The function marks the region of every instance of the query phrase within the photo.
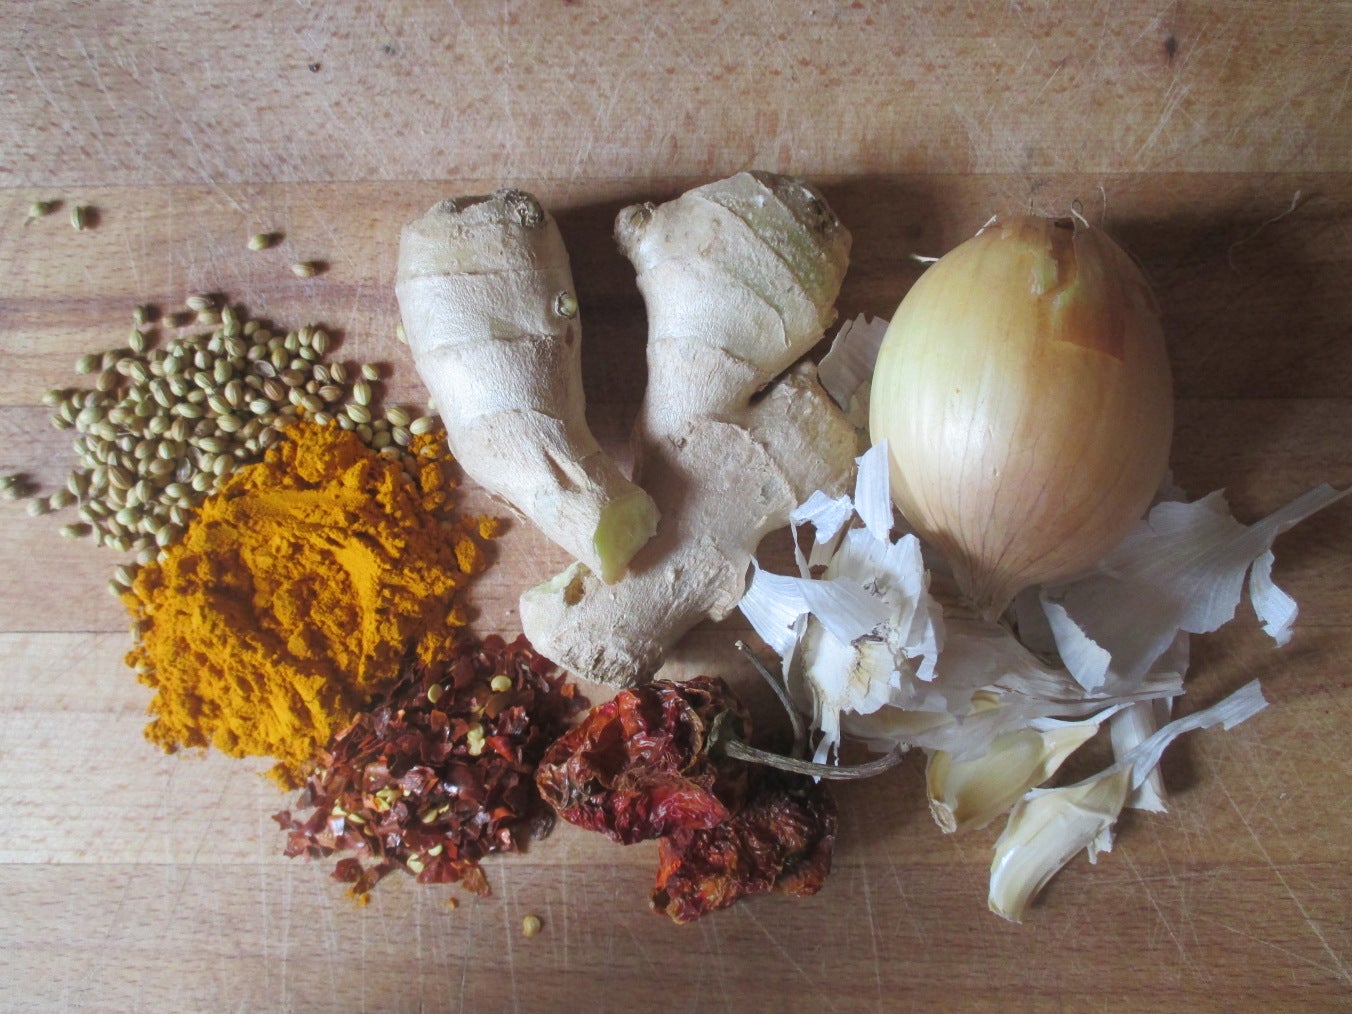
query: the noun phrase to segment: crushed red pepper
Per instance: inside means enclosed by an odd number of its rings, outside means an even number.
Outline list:
[[[490,889],[478,861],[489,853],[519,850],[522,838],[546,833],[553,816],[541,803],[533,775],[544,750],[584,703],[550,661],[535,653],[523,636],[510,643],[493,634],[479,643],[466,638],[452,645],[443,658],[410,660],[399,683],[384,699],[358,716],[315,755],[316,766],[298,800],[298,807],[314,811],[300,820],[287,811],[274,817],[288,834],[285,854],[323,859],[341,851],[354,853],[338,861],[332,876],[351,885],[350,894],[363,901],[381,878],[400,867],[415,875],[420,883],[461,883],[468,891],[485,896]]]
[[[774,892],[803,896],[817,892],[829,872],[836,828],[836,810],[826,785],[806,776],[775,771],[726,756],[718,748],[717,739],[730,731],[744,741],[751,737],[749,712],[721,678],[702,676],[683,682],[659,681],[624,692],[590,711],[580,723],[549,747],[535,775],[543,797],[568,821],[625,844],[660,838],[659,871],[651,899],[652,908],[681,924],[730,905],[745,895]]]

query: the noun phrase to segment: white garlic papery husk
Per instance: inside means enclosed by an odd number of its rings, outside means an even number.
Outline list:
[[[1115,705],[1173,696],[1182,691],[1180,674],[1150,671],[1130,683],[1106,679],[1097,690],[1086,690],[1065,669],[1039,661],[1005,626],[957,610],[947,616],[931,594],[919,542],[911,533],[889,540],[891,510],[880,474],[886,462],[886,446],[879,444],[860,458],[860,475],[847,513],[843,502],[816,496],[795,513],[795,520],[816,522],[816,546],[832,546],[820,578],[809,577],[810,562],[799,558],[800,576],[777,575],[757,567],[740,608],[757,632],[786,662],[785,675],[821,734],[816,753],[819,762],[829,758],[845,733],[885,752],[900,744],[950,752],[960,762],[982,755],[996,737],[1045,717],[1083,718]],[[863,527],[845,528],[850,516],[861,519]]]
[[[1168,360],[1156,304],[1141,271],[1104,233],[1067,219],[1029,217],[999,219],[929,267],[905,297],[891,321],[877,356],[869,403],[871,437],[890,447],[892,497],[907,522],[950,561],[960,587],[986,618],[997,618],[1020,589],[1069,576],[1094,563],[1120,540],[1147,509],[1166,469],[1172,430],[1172,392]]]
[[[931,681],[942,641],[942,610],[928,593],[928,581],[918,540],[909,533],[891,542],[892,511],[887,498],[886,448],[874,447],[861,457],[854,499],[814,497],[792,516],[795,523],[814,523],[814,558],[822,557],[817,548],[830,546],[820,578],[809,578],[811,561],[799,557],[800,577],[770,574],[757,566],[740,607],[759,635],[786,660],[786,674],[796,698],[805,698],[820,736],[815,753],[819,763],[830,758],[839,742],[841,713],[870,713],[898,699],[905,682]],[[846,527],[856,517],[863,527]]]
[[[1249,599],[1265,631],[1280,645],[1289,640],[1297,611],[1295,601],[1272,582],[1273,544],[1278,535],[1349,493],[1321,484],[1256,523],[1245,526],[1233,518],[1221,491],[1191,503],[1168,501],[1157,504],[1120,544],[1079,578],[1043,587],[1039,596],[1062,660],[1081,685],[1091,691],[1110,681],[1131,682],[1150,670],[1175,642],[1178,633],[1210,633],[1234,618],[1248,576]]]
[[[818,368],[818,378],[824,388],[856,428],[862,431],[860,438],[866,448],[868,444],[869,390],[875,362],[889,324],[888,320],[861,314],[842,323],[828,351],[823,357]]]
[[[927,684],[902,679],[900,690],[893,695],[893,705],[868,714],[849,712],[841,716],[842,733],[883,751],[901,743],[931,751],[947,751],[956,762],[981,758],[997,738],[1049,718],[1083,719],[1116,706],[1176,696],[1183,691],[1182,675],[1166,669],[1153,670],[1135,684],[1110,683],[1093,692],[1084,690],[1065,669],[1044,663],[1024,647],[1007,627],[971,616],[944,615],[944,642],[937,662],[935,679]]]

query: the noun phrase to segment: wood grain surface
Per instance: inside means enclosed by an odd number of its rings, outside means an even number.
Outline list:
[[[124,342],[133,305],[177,306],[192,291],[218,292],[282,323],[325,322],[344,360],[389,363],[388,400],[425,398],[394,328],[393,268],[399,227],[441,197],[511,184],[534,190],[557,214],[572,256],[582,309],[589,417],[603,444],[620,456],[645,382],[643,307],[609,232],[617,210],[753,166],[815,180],[856,240],[840,312],[888,315],[921,270],[911,254],[941,254],[999,210],[1079,211],[1110,229],[1145,265],[1164,306],[1179,399],[1173,473],[1190,495],[1225,487],[1239,518],[1250,521],[1321,481],[1352,484],[1352,8],[1347,2],[785,3],[474,2],[300,3],[17,0],[0,17],[0,465],[54,486],[74,464],[69,435],[49,427],[42,392],[72,383],[76,357]],[[121,660],[130,643],[121,606],[104,591],[116,555],[57,536],[61,516],[31,519],[20,504],[0,500],[0,1002],[4,1010],[444,1010],[1345,1009],[1352,1001],[1352,503],[1336,504],[1278,541],[1276,578],[1302,605],[1293,642],[1275,650],[1244,606],[1232,627],[1197,640],[1185,712],[1260,677],[1273,707],[1235,731],[1195,733],[1165,757],[1170,813],[1124,815],[1116,848],[1095,866],[1076,858],[1018,927],[985,911],[986,878],[997,828],[946,838],[927,815],[920,760],[838,793],[842,817],[835,868],[815,899],[760,898],[681,929],[646,910],[656,848],[619,848],[565,826],[525,854],[487,863],[493,895],[481,900],[391,877],[358,909],[321,865],[286,859],[272,814],[289,804],[249,761],[159,753],[141,738],[148,695]],[[526,525],[512,525],[472,592],[478,629],[514,631],[517,594],[567,561]],[[747,627],[738,616],[694,630],[670,662],[671,673],[724,672],[767,713],[771,703],[731,644]],[[244,240],[264,228],[286,233],[278,248],[251,253]],[[93,227],[76,233],[65,218],[72,202],[95,208]],[[326,262],[322,275],[301,281],[286,266],[303,258]],[[58,214],[25,222],[35,199],[63,201]],[[524,915],[543,919],[538,937],[521,936]],[[492,506],[467,485],[466,507]]]

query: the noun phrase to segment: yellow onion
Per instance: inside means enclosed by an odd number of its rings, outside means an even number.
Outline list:
[[[1172,394],[1168,359],[1155,301],[1139,268],[1104,233],[1072,220],[1020,217],[998,220],[930,266],[902,302],[881,343],[870,395],[870,437],[889,442],[891,496],[906,520],[948,558],[961,589],[988,618],[997,615],[1025,587],[1070,576],[1105,555],[1144,513],[1166,471],[1172,428]]]

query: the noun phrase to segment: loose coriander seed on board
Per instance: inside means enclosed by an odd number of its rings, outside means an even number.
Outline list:
[[[140,561],[150,549],[176,541],[192,507],[238,466],[257,459],[278,440],[280,431],[304,410],[318,424],[347,421],[349,430],[359,426],[346,412],[349,405],[368,420],[372,409],[357,403],[341,364],[321,361],[332,342],[327,332],[313,324],[279,336],[220,295],[195,294],[185,300],[189,321],[203,314],[213,320],[209,330],[174,334],[142,329],[152,321],[171,319],[148,305],[133,310],[133,328],[123,346],[79,357],[74,370],[95,379],[95,388],[57,388],[41,396],[57,429],[77,431],[72,446],[80,460],[57,490],[38,500],[39,487],[22,476],[0,479],[0,497],[30,500],[29,510],[36,515],[73,507],[100,545],[135,551]],[[288,345],[311,355],[291,356]],[[402,443],[391,457],[406,458]],[[363,438],[370,445],[373,433],[368,426]]]

